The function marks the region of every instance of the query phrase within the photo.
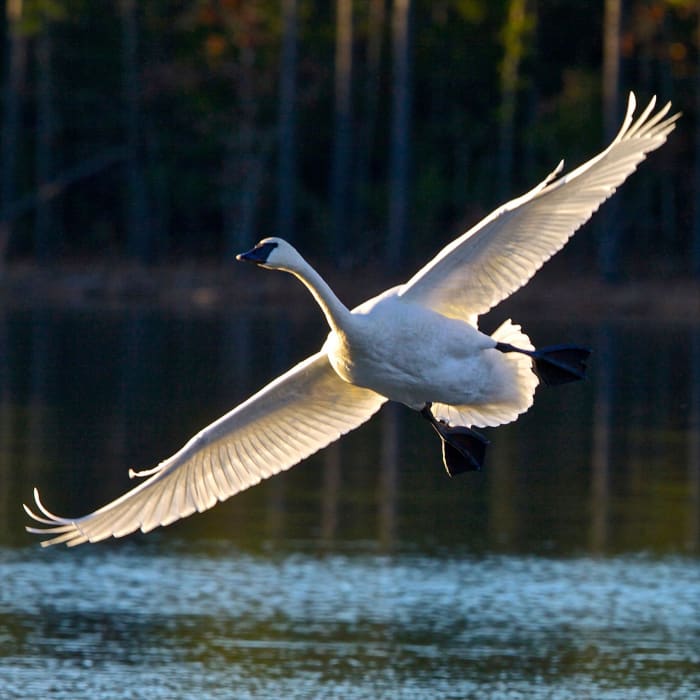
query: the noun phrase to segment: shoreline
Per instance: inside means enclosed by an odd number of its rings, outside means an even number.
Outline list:
[[[248,267],[237,267],[234,275],[232,266],[201,263],[185,263],[148,268],[126,264],[76,264],[47,267],[25,264],[7,265],[0,275],[0,305],[6,308],[46,307],[51,308],[119,308],[138,307],[157,308],[184,313],[209,313],[260,305],[272,309],[286,307],[292,314],[305,312],[310,299],[307,290],[286,275],[265,273]],[[589,274],[567,279],[561,273],[545,271],[538,273],[532,281],[498,306],[499,315],[527,316],[550,320],[573,319],[589,321],[653,319],[658,322],[700,323],[700,280],[680,278],[626,281],[614,284],[606,283]],[[390,278],[376,267],[349,271],[319,270],[330,280],[338,295],[351,307],[403,280]]]

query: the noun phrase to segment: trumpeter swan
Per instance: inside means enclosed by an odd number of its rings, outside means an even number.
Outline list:
[[[486,442],[472,427],[493,426],[512,421],[531,406],[538,381],[554,384],[581,378],[588,351],[571,345],[535,350],[521,328],[507,320],[490,337],[477,329],[477,318],[525,284],[633,171],[648,153],[664,143],[679,115],[668,117],[670,103],[654,114],[654,98],[635,122],[635,97],[630,93],[626,115],[618,135],[605,150],[561,179],[562,162],[544,181],[524,195],[505,204],[447,246],[409,280],[348,311],[327,284],[288,242],[270,237],[237,258],[294,274],[311,291],[332,329],[320,351],[306,359],[191,438],[179,451],[151,470],[129,474],[146,479],[120,497],[89,515],[74,519],[55,516],[44,507],[35,488],[36,513],[25,505],[26,512],[44,527],[27,527],[28,532],[51,535],[42,545],[65,543],[70,546],[125,535],[139,529],[145,532],[203,510],[295,464],[367,421],[389,398],[422,412],[441,437],[445,467],[452,473],[481,467]]]

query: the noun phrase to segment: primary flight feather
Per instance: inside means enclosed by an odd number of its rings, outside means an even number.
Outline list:
[[[478,331],[477,318],[524,285],[622,183],[649,152],[664,144],[679,115],[668,116],[670,104],[654,113],[654,99],[635,121],[635,97],[630,94],[626,115],[618,135],[604,151],[561,178],[562,163],[544,181],[523,196],[506,203],[446,247],[406,283],[389,290],[349,311],[326,283],[289,243],[277,238],[264,239],[254,249],[238,257],[265,267],[293,273],[311,292],[326,316],[331,332],[320,351],[300,363],[194,436],[179,451],[151,470],[131,474],[146,479],[120,497],[88,515],[76,519],[56,516],[44,507],[35,488],[36,512],[25,505],[27,514],[42,526],[27,528],[28,532],[50,536],[41,545],[64,543],[70,546],[153,529],[205,509],[295,464],[367,421],[388,400],[399,401],[422,413],[441,437],[444,464],[450,474],[481,467],[487,441],[472,428],[497,425],[513,420],[530,407],[537,383],[556,384],[582,378],[588,351],[571,345],[535,349],[519,326],[507,321],[490,336]]]

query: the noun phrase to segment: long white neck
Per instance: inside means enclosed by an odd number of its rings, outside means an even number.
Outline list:
[[[300,256],[299,264],[284,269],[299,279],[309,290],[321,308],[332,330],[338,331],[347,329],[352,320],[350,311],[338,298],[319,273]]]

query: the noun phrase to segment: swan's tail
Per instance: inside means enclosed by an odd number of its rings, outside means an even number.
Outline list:
[[[473,426],[480,427],[495,426],[511,422],[530,408],[533,402],[533,396],[539,380],[533,370],[533,362],[529,356],[519,353],[510,353],[506,354],[495,352],[490,357],[491,373],[488,389],[480,399],[469,404],[455,406],[433,403],[432,411],[436,418],[444,421],[453,426]],[[507,319],[491,336],[498,343],[505,343],[521,349],[535,351],[531,341],[519,326]]]

